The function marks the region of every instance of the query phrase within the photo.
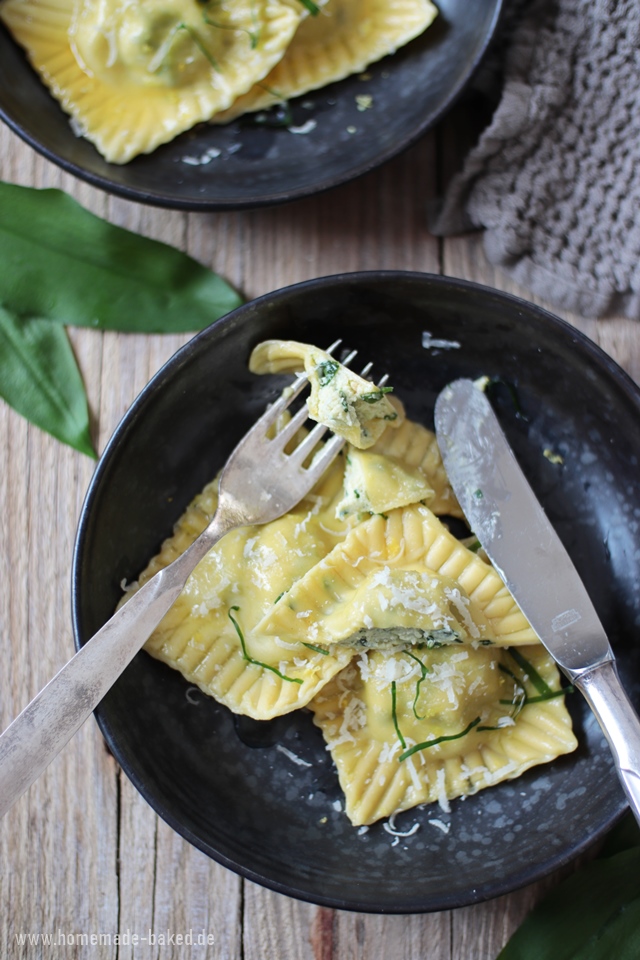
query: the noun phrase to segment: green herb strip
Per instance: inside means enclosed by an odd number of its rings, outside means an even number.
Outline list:
[[[313,651],[325,656],[329,655],[329,651],[313,644],[306,642],[301,641],[302,645],[307,648]]]
[[[185,31],[189,36],[196,47],[202,54],[216,72],[220,72],[219,64],[215,59],[194,28],[187,24],[183,23],[179,23],[176,29]]]
[[[378,402],[388,393],[393,392],[393,387],[381,387],[376,391],[371,393],[360,395],[359,399],[369,404],[373,404]]]
[[[399,757],[399,762],[403,761],[418,752],[436,745],[443,742],[456,740],[465,736],[475,727],[480,723],[480,717],[476,717],[463,731],[457,734],[442,736],[433,740],[417,744],[402,753]]]
[[[512,710],[510,715],[513,720],[515,720],[527,702],[526,688],[520,679],[507,667],[503,664],[499,662],[498,666],[500,671],[507,675],[511,679],[515,686],[514,694],[511,700],[499,700],[500,704],[512,706]],[[485,727],[484,729],[499,729]]]
[[[319,15],[320,9],[312,0],[300,0],[300,2],[309,12],[313,16]]]
[[[508,649],[512,658],[518,665],[525,675],[526,674],[537,691],[541,695],[546,696],[552,693],[551,688],[535,669],[522,655],[516,648],[512,647]]]
[[[551,691],[547,694],[534,697],[527,697],[524,704],[538,703],[547,701],[566,694],[571,694],[575,692],[575,688],[572,684],[566,687],[555,691]]]
[[[286,591],[282,591],[274,601],[274,605],[283,597]]]
[[[247,653],[245,638],[237,620],[232,616],[232,611],[238,612],[241,609],[237,606],[232,606],[228,612],[228,616],[234,626],[240,641],[243,657],[249,663],[259,666],[272,672],[285,681],[299,684],[303,683],[302,679],[289,677],[280,672],[277,668],[253,658]]]
[[[252,50],[258,46],[260,35],[259,23],[255,7],[255,3],[251,2],[251,17],[255,30],[251,31],[247,29],[229,24],[224,24],[210,19],[205,9],[203,9],[202,14],[204,22],[208,25],[218,29],[233,30],[231,31],[246,33],[250,40]],[[197,2],[202,8],[208,8],[212,0],[197,0]]]
[[[396,683],[395,679],[391,684],[392,719],[393,720],[394,728],[403,750],[406,750],[406,742],[400,730],[397,717]]]
[[[405,649],[404,653],[418,664],[421,670],[421,678],[417,681],[415,695],[412,707],[413,714],[417,720],[421,721],[425,719],[425,716],[419,716],[416,709],[418,700],[420,695],[420,687],[430,671],[420,659]]]
[[[319,386],[323,387],[327,385],[333,380],[337,373],[339,368],[338,362],[333,360],[328,360],[320,363],[316,368],[316,372]]]
[[[257,31],[253,32],[244,28],[239,27],[228,24],[223,24],[210,19],[204,9],[202,13],[204,23],[217,29],[230,30],[247,34],[250,40],[251,50],[256,49],[259,42],[259,32]],[[255,24],[255,14],[252,10],[252,18]],[[205,0],[205,6],[207,1]]]
[[[470,552],[477,553],[480,548],[481,548],[481,544],[479,540],[475,540],[474,542],[468,545],[467,544],[467,548]]]
[[[521,697],[517,700],[500,699],[499,704],[515,706],[516,710],[511,714],[514,719],[523,707],[532,703],[541,703],[576,691],[572,685],[556,690],[552,690],[534,669],[528,661],[520,654],[514,655],[514,649],[510,647],[509,651],[512,656],[529,677],[532,683],[538,690],[543,686],[547,689],[538,696],[529,697],[527,693],[523,681],[519,680],[511,670],[503,664],[499,664],[499,669],[510,677],[521,691]],[[537,685],[534,679],[534,673],[540,686]]]

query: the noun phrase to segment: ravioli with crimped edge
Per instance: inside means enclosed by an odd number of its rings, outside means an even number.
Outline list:
[[[552,658],[541,645],[521,647],[515,660],[507,648],[465,646],[434,649],[418,646],[392,652],[374,651],[364,655],[336,676],[310,704],[316,725],[320,727],[333,757],[346,803],[346,813],[355,825],[366,824],[417,805],[437,801],[447,810],[449,800],[516,777],[531,767],[575,750],[577,743],[560,690],[559,673]]]
[[[143,3],[132,0],[5,0],[0,6],[0,16],[65,111],[70,114],[79,133],[91,140],[108,161],[122,165],[141,153],[147,153],[223,109],[265,76],[283,54],[307,10],[296,0],[235,0],[230,4],[209,4],[191,0],[165,0]]]
[[[245,113],[262,110],[365,70],[369,65],[392,53],[421,34],[432,24],[438,12],[431,0],[330,0],[319,16],[307,18],[300,26],[282,58],[262,83],[256,85],[229,108],[212,119],[217,123],[225,123]]]
[[[74,131],[90,140],[109,162],[124,164],[139,154],[150,152],[200,122],[218,118],[223,122],[247,110],[260,109],[263,101],[274,102],[357,71],[415,37],[430,24],[437,12],[429,0],[234,0],[230,3],[208,0],[2,0],[0,17],[26,52],[31,63],[72,120]],[[293,46],[283,73],[270,75],[289,47]],[[314,22],[312,30],[296,34],[305,19]],[[323,7],[327,1],[332,7],[325,18]],[[271,83],[280,84],[281,92],[275,93]]]
[[[415,505],[359,523],[342,542],[298,580],[278,605],[269,610],[257,628],[261,633],[296,637],[307,634],[318,644],[328,646],[336,643],[362,647],[386,646],[388,641],[439,645],[459,642],[508,646],[536,643],[538,638],[494,568],[457,540],[427,507]]]
[[[306,371],[311,383],[310,412],[351,441],[308,496],[289,513],[272,523],[230,531],[195,569],[179,598],[144,647],[234,712],[263,721],[308,705],[330,748],[346,798],[346,812],[355,824],[365,824],[422,803],[448,801],[510,778],[576,748],[557,669],[511,595],[474,540],[459,541],[447,528],[447,515],[459,513],[432,432],[410,421],[389,387],[384,391],[348,370],[322,349],[295,341],[267,341],[253,350],[250,368],[258,373]],[[208,523],[217,506],[217,481],[213,481],[192,503],[129,593],[183,552]]]
[[[295,581],[320,560],[346,533],[346,523],[335,519],[335,505],[342,489],[342,465],[339,460],[303,501],[290,513],[272,523],[231,530],[200,562],[188,580],[183,592],[145,644],[146,651],[181,672],[186,679],[235,712],[264,721],[304,706],[352,657],[351,651],[337,648],[330,653],[306,645],[305,641],[256,634],[254,626]],[[217,505],[217,481],[212,483],[195,499],[157,555],[139,577],[135,589],[185,551],[212,518]]]

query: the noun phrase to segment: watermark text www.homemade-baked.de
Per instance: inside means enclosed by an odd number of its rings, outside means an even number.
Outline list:
[[[150,929],[143,935],[129,929],[115,933],[107,932],[66,932],[59,929],[54,933],[31,933],[23,932],[14,934],[15,944],[23,946],[51,946],[62,947],[67,946],[132,945],[155,945],[159,946],[174,945],[186,946],[211,945],[215,944],[215,935],[203,929],[194,931],[191,927],[188,932],[176,932],[169,929],[157,932]]]

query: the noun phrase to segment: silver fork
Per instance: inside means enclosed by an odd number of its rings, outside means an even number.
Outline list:
[[[221,473],[218,508],[209,525],[181,556],[159,572],[134,594],[52,679],[0,736],[0,818],[4,815],[26,789],[35,781],[88,717],[140,649],[181,593],[191,572],[212,547],[230,530],[245,525],[263,524],[276,519],[294,507],[313,487],[344,445],[343,438],[333,436],[315,453],[309,465],[304,466],[328,429],[318,423],[289,454],[284,451],[308,417],[307,402],[273,438],[266,436],[282,414],[308,383],[307,376],[299,376],[284,396],[276,401],[248,432],[233,451]],[[341,363],[348,364],[355,358],[357,351],[352,351]],[[341,341],[336,341],[327,352],[335,350]],[[372,367],[369,363],[361,373],[366,375]]]

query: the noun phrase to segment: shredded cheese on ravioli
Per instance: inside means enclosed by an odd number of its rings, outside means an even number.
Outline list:
[[[194,570],[179,599],[148,640],[145,649],[234,712],[265,720],[308,706],[332,756],[345,797],[345,813],[356,826],[366,825],[427,802],[449,813],[450,801],[520,775],[525,769],[574,750],[576,742],[562,695],[558,671],[495,570],[483,557],[453,535],[439,517],[454,502],[433,434],[406,418],[403,407],[383,393],[372,403],[363,398],[377,389],[316,347],[292,341],[267,341],[253,349],[250,367],[257,373],[306,371],[312,384],[312,415],[350,437],[351,444],[302,502],[276,521],[227,533]],[[189,546],[213,516],[218,500],[215,480],[191,504],[158,554],[127,589],[123,601]],[[320,398],[323,391],[346,401],[335,415],[332,402]],[[375,415],[358,416],[358,400]],[[360,510],[344,507],[360,500]]]

